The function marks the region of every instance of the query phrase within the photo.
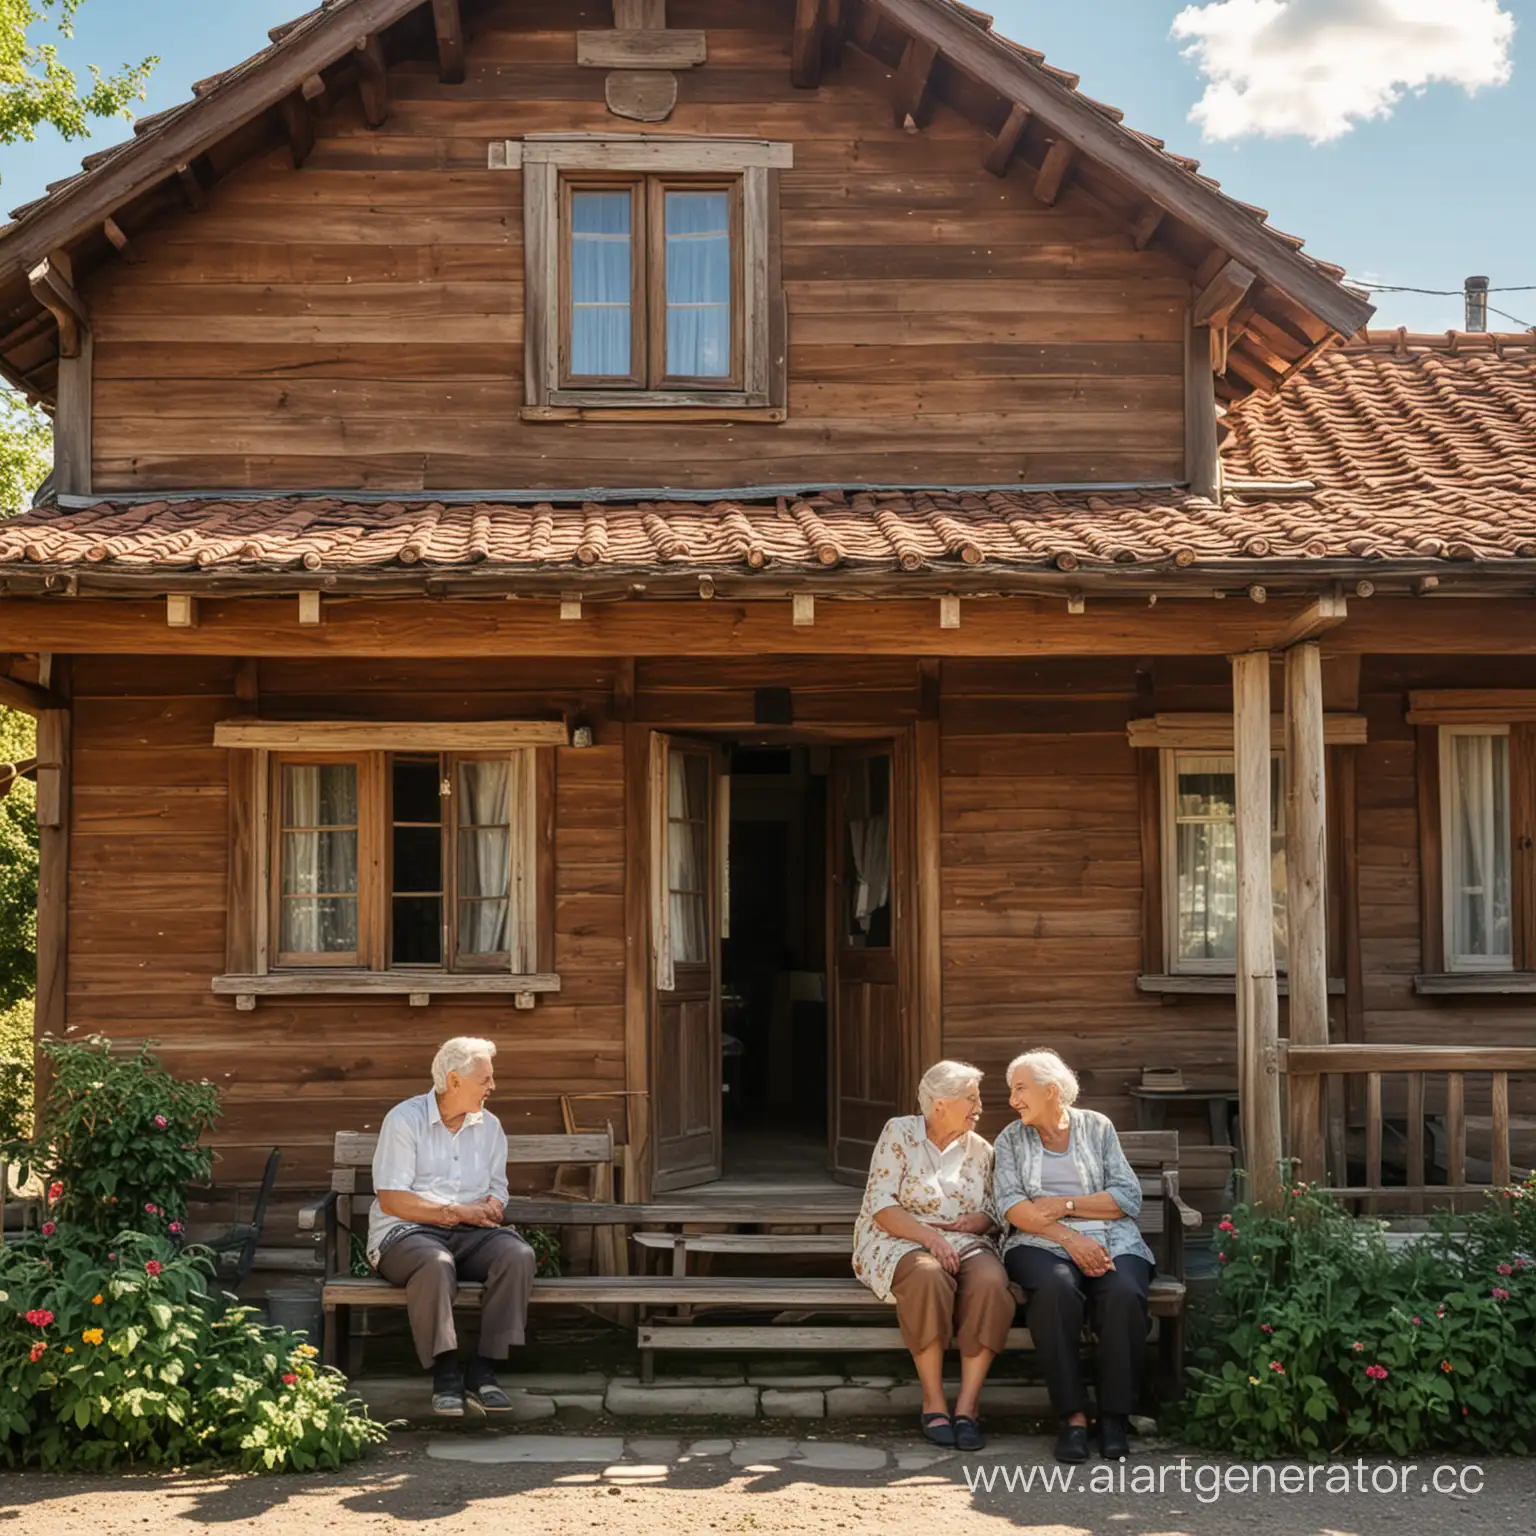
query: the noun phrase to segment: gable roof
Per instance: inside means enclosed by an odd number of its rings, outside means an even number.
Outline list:
[[[1234,397],[1281,382],[1322,347],[1360,327],[1372,312],[1369,303],[1342,283],[1342,270],[1304,255],[1300,241],[1268,226],[1264,211],[1238,201],[1198,171],[1198,162],[1170,153],[1160,141],[1125,127],[1121,113],[1078,92],[1076,76],[1047,64],[1043,56],[992,33],[991,18],[953,0],[843,0],[837,40],[850,39],[896,71],[911,48],[932,50],[932,92],[1000,138],[1021,122],[1003,159],[1042,163],[1053,149],[1076,157],[1081,188],[1110,211],[1138,227],[1137,243],[1164,242],[1206,285],[1231,259],[1252,271],[1259,280],[1238,312],[1225,392]],[[140,223],[183,201],[179,187],[202,166],[217,176],[271,144],[273,110],[298,92],[342,93],[356,88],[358,49],[364,40],[388,36],[395,55],[432,44],[431,7],[422,0],[327,0],[321,8],[273,32],[269,48],[195,87],[194,100],[137,122],[133,140],[87,157],[82,173],[52,186],[46,197],[16,210],[15,222],[0,231],[0,371],[34,398],[52,398],[56,327],[27,284],[31,267],[57,249],[71,249],[86,269],[116,256],[102,232],[106,219]]]

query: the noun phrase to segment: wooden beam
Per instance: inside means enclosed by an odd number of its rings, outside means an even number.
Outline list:
[[[793,627],[788,602],[733,599],[586,603],[582,623],[560,623],[560,600],[423,602],[420,598],[363,598],[329,606],[323,626],[301,628],[294,623],[291,591],[268,598],[200,598],[198,627],[167,632],[165,599],[8,597],[0,607],[0,650],[16,653],[185,654],[244,656],[461,656],[784,655],[804,652],[805,636]],[[1089,619],[1067,615],[1061,596],[966,602],[964,629],[942,632],[931,624],[932,594],[919,601],[883,599],[817,604],[816,651],[829,655],[1015,656],[1164,654],[1221,656],[1274,645],[1299,606],[1279,599],[1265,606],[1168,598],[1149,608],[1145,600],[1096,600]],[[1471,610],[1459,632],[1449,611],[1444,625],[1428,622],[1423,601],[1375,598],[1359,621],[1338,632],[1346,649],[1371,654],[1536,653],[1536,634],[1511,621],[1509,605],[1436,600],[1433,610]]]
[[[666,10],[666,0],[613,0],[615,28],[622,30],[663,30],[667,27]]]
[[[35,1038],[66,1036],[67,1020],[70,835],[72,772],[71,714],[66,710],[51,710],[38,715],[37,817],[39,833],[39,858],[37,904],[37,979],[35,1003]],[[51,687],[69,698],[70,682],[66,664],[55,665]],[[38,1090],[43,1095],[47,1088],[40,1072]]]
[[[0,675],[0,704],[35,715],[50,711],[67,708],[67,702],[52,690],[8,676]]]
[[[823,69],[827,11],[827,0],[797,0],[791,51],[791,77],[794,87],[813,90],[819,86]]]
[[[1064,183],[1076,157],[1077,150],[1067,141],[1059,139],[1052,143],[1037,174],[1034,191],[1035,200],[1046,206],[1054,206],[1058,199]]]
[[[1373,1071],[1386,1074],[1460,1072],[1536,1072],[1536,1047],[1457,1045],[1446,1046],[1342,1044],[1323,1046],[1286,1045],[1282,1050],[1283,1069],[1289,1074],[1303,1072],[1358,1075]]]
[[[372,129],[379,129],[389,120],[390,108],[387,62],[382,39],[377,33],[362,38],[356,46],[354,59],[357,69],[365,124]]]
[[[962,620],[961,601],[958,596],[949,595],[940,598],[940,628],[947,630],[959,630]]]
[[[466,77],[465,40],[460,0],[431,0],[438,47],[440,79],[445,84],[461,84]]]
[[[305,590],[298,593],[299,623],[305,626],[317,626],[323,622],[323,594],[318,590]]]
[[[243,717],[223,720],[214,725],[213,745],[220,748],[307,751],[496,751],[569,746],[570,734],[564,720],[509,720],[441,722],[337,721],[275,721]]]
[[[292,164],[295,169],[301,168],[314,150],[316,139],[315,123],[310,102],[300,91],[294,91],[278,104],[278,114],[290,148]]]
[[[1232,657],[1236,794],[1237,920],[1237,1015],[1240,1100],[1250,1199],[1262,1209],[1277,1209],[1281,1191],[1279,1164],[1282,1153],[1278,1053],[1278,998],[1274,951],[1271,832],[1270,654],[1253,652]]]
[[[1319,636],[1335,629],[1346,621],[1348,614],[1347,599],[1341,595],[1326,595],[1319,597],[1284,628],[1276,648],[1285,649],[1314,640]]]
[[[175,168],[176,179],[189,208],[196,213],[207,207],[207,193],[195,168],[191,163],[182,163]]]
[[[1187,324],[1185,354],[1185,475],[1191,495],[1218,502],[1222,496],[1221,474],[1214,377],[1209,364],[1210,343],[1208,330]]]
[[[816,607],[814,595],[796,594],[792,600],[792,624],[798,628],[813,627],[816,622]]]
[[[650,798],[650,730],[631,721],[624,725],[624,1073],[627,1159],[624,1198],[631,1202],[650,1198],[653,1160],[650,1131],[652,1082],[650,1021],[651,1007],[650,863],[652,842],[648,822]]]
[[[1286,654],[1286,733],[1285,774],[1289,1024],[1289,1040],[1296,1045],[1329,1044],[1326,893],[1327,883],[1326,836],[1327,821],[1324,720],[1321,651],[1315,639],[1293,647]],[[1294,1077],[1290,1085],[1290,1155],[1299,1162],[1301,1177],[1308,1182],[1321,1181],[1326,1173],[1326,1104],[1322,1077]]]
[[[995,138],[984,162],[985,169],[994,176],[1001,177],[1005,176],[1024,134],[1032,115],[1029,109],[1018,104],[1013,104],[1004,125]]]
[[[1196,300],[1194,312],[1194,325],[1214,328],[1226,326],[1257,280],[1256,273],[1234,260],[1227,262]]]
[[[893,80],[893,117],[898,128],[909,123],[918,128],[926,126],[932,115],[932,103],[929,89],[932,72],[939,55],[937,46],[914,38],[908,40]]]
[[[1145,250],[1153,241],[1167,216],[1166,211],[1155,204],[1149,206],[1137,221],[1132,234],[1136,250]]]
[[[580,67],[625,70],[670,70],[691,68],[707,62],[707,33],[698,29],[672,29],[657,31],[577,31],[577,62]]]
[[[1207,233],[1214,242],[1344,336],[1354,335],[1374,312],[1373,306],[1353,294],[1221,192],[1204,184],[1168,156],[1102,114],[1098,108],[1013,51],[1012,44],[969,23],[958,8],[935,6],[931,0],[864,0],[863,14],[887,18],[911,36],[937,45],[945,59],[958,70],[1032,110],[1057,135],[1182,220]]]
[[[175,628],[194,629],[198,627],[199,614],[198,609],[198,599],[194,596],[182,594],[172,594],[166,598],[166,623],[168,627]]]
[[[115,219],[108,217],[103,224],[103,233],[125,261],[131,264],[137,264],[141,259],[129,238]]]
[[[937,658],[923,658],[919,664],[920,718],[914,723],[913,750],[915,821],[914,867],[916,872],[917,1001],[916,1040],[918,1074],[943,1055],[943,882],[933,876],[942,868],[942,783],[941,738],[942,662]]]
[[[80,355],[84,336],[90,329],[90,319],[86,307],[73,286],[73,272],[68,258],[63,252],[55,252],[30,270],[29,281],[33,297],[52,314],[58,327],[61,357],[74,358]]]

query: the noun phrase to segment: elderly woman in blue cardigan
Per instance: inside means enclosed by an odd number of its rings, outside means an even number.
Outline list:
[[[1011,1105],[1020,1118],[996,1139],[993,1180],[994,1204],[1007,1229],[1002,1253],[1008,1276],[1028,1294],[1027,1319],[1060,1427],[1055,1453],[1059,1462],[1078,1463],[1088,1459],[1087,1395],[1079,1358],[1085,1317],[1091,1320],[1097,1341],[1099,1422],[1102,1455],[1115,1461],[1129,1455],[1128,1420],[1136,1405],[1148,1326],[1148,1294],[1156,1263],[1135,1222],[1142,1203],[1140,1182],[1127,1160],[1112,1122],[1102,1114],[1076,1107],[1078,1078],[1054,1051],[1034,1050],[1017,1057],[1007,1069]]]

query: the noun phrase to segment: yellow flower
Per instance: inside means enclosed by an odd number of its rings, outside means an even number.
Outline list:
[[[72,1354],[74,1352],[72,1346],[67,1346],[67,1344],[64,1348],[64,1353]]]
[[[1254,1376],[1250,1376],[1248,1379],[1250,1385],[1260,1385],[1260,1378]]]
[[[306,1343],[298,1346],[295,1352],[308,1358],[315,1357],[318,1353],[316,1348]]]
[[[92,1305],[100,1305],[104,1303],[104,1298],[102,1294],[99,1293],[92,1298]]]
[[[104,1334],[101,1328],[86,1329],[82,1334],[83,1342],[94,1345],[99,1345],[103,1342]]]

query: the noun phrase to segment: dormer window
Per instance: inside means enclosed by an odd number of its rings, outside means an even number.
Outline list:
[[[492,145],[492,165],[523,169],[526,263],[525,418],[558,421],[600,412],[606,420],[632,412],[641,420],[659,408],[698,416],[773,421],[785,418],[786,321],[775,244],[778,169],[792,164],[791,146],[744,140],[706,140],[638,135],[626,138],[538,137]]]

